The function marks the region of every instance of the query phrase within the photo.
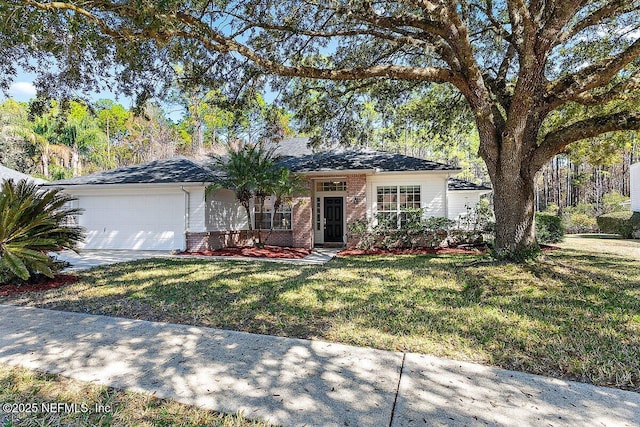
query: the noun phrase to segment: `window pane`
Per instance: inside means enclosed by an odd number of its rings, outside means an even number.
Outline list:
[[[400,198],[400,209],[416,209],[420,208],[420,186],[399,186]]]
[[[328,182],[318,182],[316,185],[316,190],[319,191],[333,192],[334,191],[346,191],[346,181],[330,181]]]

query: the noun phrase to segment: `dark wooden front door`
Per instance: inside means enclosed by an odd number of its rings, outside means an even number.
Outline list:
[[[325,221],[324,236],[324,242],[343,242],[343,197],[324,197],[324,217]]]

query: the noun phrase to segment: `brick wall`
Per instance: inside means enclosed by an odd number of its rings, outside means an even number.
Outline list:
[[[308,196],[295,198],[293,204],[293,239],[292,243],[293,247],[299,247],[311,249],[313,246],[312,210],[311,198]]]
[[[348,225],[350,222],[367,218],[366,217],[366,209],[367,205],[366,194],[366,175],[362,174],[363,175],[348,175],[346,179],[347,188],[346,205],[346,224]],[[355,238],[347,231],[347,246],[350,247],[356,246],[359,241]]]
[[[221,231],[199,232],[198,233],[188,232],[186,236],[187,246],[187,251],[194,252],[219,249],[227,247],[247,246],[251,241],[248,230],[242,230],[240,231]],[[274,230],[266,243],[270,245],[279,246],[293,246],[293,232],[289,230]],[[263,242],[269,232],[263,230],[262,235]]]
[[[206,232],[186,232],[186,251],[193,252],[203,251],[209,249],[208,239],[210,234]]]

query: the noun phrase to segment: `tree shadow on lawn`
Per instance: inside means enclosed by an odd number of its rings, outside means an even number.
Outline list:
[[[638,263],[593,256],[559,254],[547,259],[524,265],[493,263],[468,266],[473,257],[404,257],[346,262],[335,268],[361,270],[369,266],[365,277],[360,278],[353,286],[365,287],[363,294],[347,293],[344,298],[349,308],[348,320],[362,337],[349,337],[346,331],[339,340],[384,347],[391,345],[400,350],[425,352],[441,356],[484,362],[512,369],[637,390],[640,382],[640,319],[640,303],[636,292],[640,285],[637,272]],[[386,281],[385,285],[366,288],[367,284]],[[325,298],[330,298],[333,290],[329,289]]]
[[[496,268],[480,268],[476,271],[466,269],[457,271],[461,282],[465,283],[465,292],[475,292],[479,304],[497,309],[507,317],[514,316],[519,320],[511,327],[508,323],[497,326],[496,342],[506,346],[492,353],[495,363],[509,368],[542,374],[549,374],[582,381],[637,390],[640,383],[640,309],[638,263],[616,259],[565,252],[534,263],[517,266],[496,264]],[[510,272],[506,277],[499,267]],[[537,280],[533,281],[526,278],[527,274]],[[492,327],[483,322],[483,327]]]
[[[171,260],[154,259],[122,264],[85,273],[77,286],[64,288],[55,293],[40,293],[9,301],[18,304],[26,304],[48,309],[72,311],[156,321],[194,325],[268,334],[306,338],[319,335],[326,326],[325,319],[330,317],[330,313],[320,310],[300,315],[299,310],[287,310],[287,305],[278,299],[281,294],[295,290],[317,271],[317,266],[294,266],[276,263],[262,263],[239,261],[222,262]]]
[[[140,261],[90,273],[79,283],[87,287],[123,288],[124,292],[113,295],[68,294],[78,288],[71,287],[33,297],[30,304],[46,308],[85,312],[301,338],[317,338],[384,349],[427,353],[452,358],[482,362],[517,370],[633,389],[640,383],[639,298],[628,293],[638,290],[637,262],[563,253],[540,262],[522,265],[494,263],[469,266],[472,256],[404,256],[339,259],[322,266],[295,266],[271,263],[233,262],[218,263],[163,260]],[[136,272],[144,272],[141,286],[130,286]]]

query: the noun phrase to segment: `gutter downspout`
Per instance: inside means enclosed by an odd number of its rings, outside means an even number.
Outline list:
[[[184,189],[184,185],[179,188],[185,193],[185,245],[184,250],[187,250],[187,233],[189,232],[190,212],[190,192]]]

